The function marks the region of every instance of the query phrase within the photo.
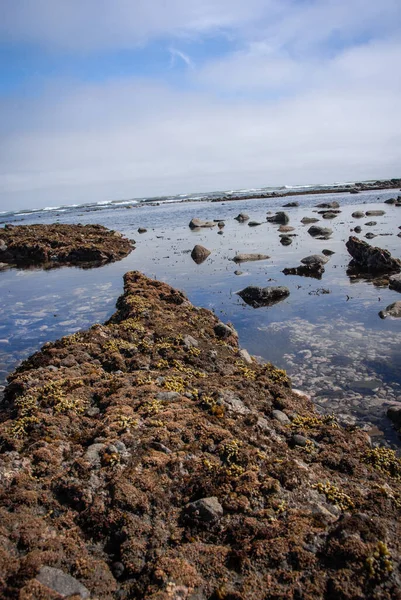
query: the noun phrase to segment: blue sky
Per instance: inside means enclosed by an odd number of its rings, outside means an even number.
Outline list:
[[[0,210],[220,189],[400,176],[401,140],[400,94],[401,90],[401,3],[397,0],[283,0],[134,0],[0,0]]]

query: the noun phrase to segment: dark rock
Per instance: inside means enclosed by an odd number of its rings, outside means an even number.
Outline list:
[[[364,237],[367,239],[374,239],[372,238],[377,237],[377,235],[372,232],[367,232],[369,233],[366,233]]]
[[[354,228],[354,232],[357,233],[361,233],[362,229],[361,226],[357,226]]]
[[[313,225],[309,228],[308,233],[313,237],[321,236],[325,237],[329,237],[332,233],[332,229],[314,225]]]
[[[276,303],[287,297],[290,293],[287,287],[282,286],[274,287],[273,286],[267,287],[249,286],[237,293],[247,303],[254,308],[258,308],[264,306],[268,306]]]
[[[60,569],[47,566],[42,566],[36,578],[39,582],[64,598],[70,596],[77,595],[84,599],[90,598],[90,593],[88,589],[82,585],[79,581],[70,575],[65,573]]]
[[[238,337],[238,335],[234,328],[227,325],[222,322],[220,322],[214,327],[214,331],[217,337],[221,339],[227,339],[232,336]]]
[[[284,236],[280,236],[280,243],[285,246],[291,245],[292,243],[292,237],[286,236],[288,235],[282,235]]]
[[[399,273],[401,270],[401,260],[392,257],[389,251],[376,247],[371,246],[364,241],[354,237],[350,237],[346,245],[348,251],[354,260],[350,262],[350,267],[354,267],[373,272],[378,272]]]
[[[391,198],[386,200],[383,202],[390,205],[392,205],[396,204],[397,200],[395,198]]]
[[[270,217],[267,217],[267,221],[271,223],[281,224],[286,225],[289,221],[289,217],[285,212],[279,211],[280,212],[276,212],[276,214]]]
[[[236,270],[235,272],[234,270],[234,274],[238,276],[242,275],[243,273],[243,272],[239,270]]]
[[[368,221],[370,222],[366,222],[365,225],[366,226],[373,226],[377,225],[377,222],[373,221]]]
[[[200,219],[196,218],[194,218],[190,221],[189,226],[191,229],[206,228],[211,228],[217,226],[215,225],[217,224],[212,221],[204,221]]]
[[[198,500],[187,505],[185,513],[193,520],[198,521],[202,521],[208,523],[213,522],[219,520],[223,516],[224,512],[222,507],[217,497],[211,497]]]
[[[394,423],[397,428],[401,428],[401,407],[396,406],[392,406],[388,408],[387,413],[387,417]]]
[[[295,275],[309,277],[321,280],[320,279],[325,271],[324,266],[320,263],[313,263],[311,264],[307,264],[292,268],[285,268],[282,272],[286,275]]]
[[[142,234],[147,232],[147,229],[142,227],[139,227],[138,229],[138,233]]]
[[[295,201],[291,201],[293,202],[289,202],[286,204],[282,206],[285,208],[297,207],[299,206],[299,202]]]
[[[219,229],[223,229],[225,227],[225,223],[223,221],[219,221],[217,224]]]
[[[401,318],[401,301],[397,301],[387,306],[385,310],[380,311],[379,314],[380,318],[385,319],[386,317]]]
[[[242,223],[248,221],[250,217],[245,213],[239,213],[235,219],[237,221]]]
[[[271,258],[267,255],[261,254],[252,254],[240,253],[235,256],[232,260],[237,263],[244,262],[252,261],[265,260]]]
[[[318,208],[333,209],[338,209],[340,206],[338,202],[337,201],[333,201],[329,203],[321,203],[315,206]]]
[[[401,274],[397,274],[390,277],[389,281],[389,285],[390,289],[394,290],[398,292],[401,292]]]
[[[365,217],[365,213],[361,211],[357,211],[353,212],[351,216],[354,218],[363,218]]]
[[[319,255],[315,254],[317,255],[312,255],[301,259],[301,263],[312,267],[314,266],[323,265],[327,263],[329,259],[325,256],[323,255]]]
[[[191,257],[194,261],[196,264],[200,264],[204,262],[211,253],[209,250],[204,247],[200,245],[195,245],[191,253]]]
[[[335,252],[329,249],[323,249],[322,252],[322,254],[328,257],[333,255],[334,253],[335,255]]]
[[[294,227],[286,225],[280,225],[278,231],[282,233],[286,233],[294,231],[295,229]]]
[[[331,212],[326,212],[322,215],[323,219],[332,219],[337,217],[338,215],[337,213]]]
[[[263,224],[262,222],[250,221],[249,220],[248,226],[250,227],[254,227],[259,226]]]

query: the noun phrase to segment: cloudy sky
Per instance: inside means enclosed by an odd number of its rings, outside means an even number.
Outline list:
[[[0,0],[0,210],[47,206],[189,192],[289,184],[315,183],[401,176],[401,0],[191,0]]]

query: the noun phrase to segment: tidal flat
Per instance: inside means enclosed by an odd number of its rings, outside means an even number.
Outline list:
[[[90,270],[68,267],[47,271],[39,269],[6,269],[0,272],[1,313],[0,328],[0,385],[5,386],[7,375],[23,360],[47,342],[89,327],[110,317],[122,288],[122,277],[127,271],[136,270],[185,291],[192,303],[213,310],[218,317],[233,324],[239,334],[240,344],[251,353],[286,370],[295,387],[310,395],[319,411],[335,414],[346,423],[356,423],[382,442],[395,445],[399,443],[398,437],[386,416],[388,406],[401,406],[401,319],[379,319],[378,312],[401,298],[399,293],[366,277],[349,277],[346,272],[350,259],[345,244],[356,226],[361,226],[361,240],[368,233],[375,235],[368,243],[389,250],[394,257],[401,257],[401,208],[383,202],[400,194],[399,189],[352,194],[316,195],[297,197],[298,207],[282,208],[291,198],[241,200],[233,202],[168,203],[157,206],[142,205],[132,209],[116,208],[84,212],[78,208],[67,213],[37,213],[7,221],[16,224],[61,222],[65,223],[100,224],[120,232],[137,243],[134,251],[121,261]],[[248,286],[270,286],[286,286],[290,292],[289,296],[273,306],[253,308],[242,301],[237,292]],[[332,251],[321,279],[282,274],[284,268],[297,267],[303,258],[313,254],[321,254],[324,249]],[[294,235],[290,246],[280,244],[279,224],[267,223],[266,217],[285,209]],[[317,225],[330,228],[334,231],[328,240],[319,240],[308,235],[310,225],[300,223],[304,217],[320,219]],[[323,219],[316,204],[339,201],[341,212],[331,219]],[[197,264],[191,259],[191,251],[197,243],[212,252],[203,263]],[[236,263],[231,259],[240,253],[258,253],[271,257],[260,261]],[[193,230],[187,226],[193,217],[216,222],[216,227]],[[354,218],[352,213],[384,209],[385,215]],[[248,213],[250,220],[242,223],[234,218],[241,212]],[[225,223],[222,229],[217,228],[218,219]],[[248,221],[261,224],[250,227]],[[138,234],[138,228],[147,230]]]

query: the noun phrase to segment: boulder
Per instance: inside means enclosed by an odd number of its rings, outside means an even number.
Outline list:
[[[137,231],[138,231],[138,233],[142,234],[147,232],[147,229],[142,227],[139,227]]]
[[[366,222],[365,225],[366,226],[373,226],[377,225],[377,222],[375,221],[368,221],[370,222]]]
[[[281,224],[286,225],[289,221],[289,217],[285,212],[279,211],[280,212],[276,212],[276,214],[270,217],[267,217],[267,221],[271,223]]]
[[[223,509],[217,497],[209,497],[200,499],[187,505],[185,512],[192,519],[196,521],[202,521],[208,523],[216,521],[222,517],[224,513]]]
[[[191,253],[191,257],[194,261],[196,264],[200,264],[204,262],[211,253],[208,249],[200,245],[195,245]]]
[[[223,221],[219,221],[217,224],[219,229],[223,229],[225,227],[225,223]]]
[[[322,215],[323,219],[332,219],[337,217],[338,215],[337,213],[331,212],[326,212]]]
[[[211,228],[216,226],[216,223],[212,221],[204,221],[200,219],[196,218],[194,218],[190,221],[189,226],[191,229],[206,228]]]
[[[357,211],[353,212],[351,216],[354,218],[363,218],[365,217],[365,213],[361,211]]]
[[[270,256],[262,254],[260,254],[254,253],[256,254],[238,253],[232,260],[237,263],[244,262],[252,261],[265,260],[270,258]]]
[[[334,209],[338,209],[340,206],[338,202],[337,201],[333,201],[329,203],[321,203],[315,206],[318,208]]]
[[[222,322],[218,322],[215,326],[214,328],[214,332],[217,337],[221,339],[227,339],[231,337],[231,336],[238,337],[238,335],[234,328],[234,327],[231,326]]]
[[[383,202],[390,205],[392,205],[396,204],[397,200],[395,198],[391,198],[386,200]]]
[[[264,306],[268,306],[276,303],[287,297],[290,293],[287,287],[281,286],[276,287],[272,286],[262,288],[257,286],[249,286],[237,293],[246,303],[254,308],[258,308]]]
[[[395,274],[397,275],[392,275],[389,280],[389,285],[390,289],[395,290],[393,291],[401,292],[401,274]]]
[[[361,226],[357,226],[354,228],[354,232],[357,233],[361,233],[362,229]]]
[[[392,273],[390,272],[399,273],[401,270],[401,262],[398,258],[393,258],[388,250],[384,250],[380,248],[371,246],[366,242],[355,237],[351,236],[346,244],[347,249],[353,259],[350,264],[350,267],[357,267],[366,271],[378,273],[382,272]]]
[[[243,213],[239,213],[235,219],[236,220],[241,223],[245,222],[249,220],[249,216],[247,214]]]
[[[401,318],[401,301],[397,301],[387,306],[385,310],[380,311],[379,314],[380,318],[385,319],[386,317]]]
[[[48,566],[42,566],[36,578],[39,582],[57,594],[62,597],[79,596],[83,599],[86,599],[90,597],[90,591],[76,579],[70,575],[64,572],[60,569]]]
[[[305,265],[311,265],[309,266],[318,265],[323,265],[327,263],[329,259],[325,256],[324,255],[320,255],[314,254],[316,255],[311,255],[302,259],[301,258],[301,263]]]
[[[328,238],[332,233],[332,229],[314,225],[313,225],[309,228],[308,233],[313,237],[321,237]]]

